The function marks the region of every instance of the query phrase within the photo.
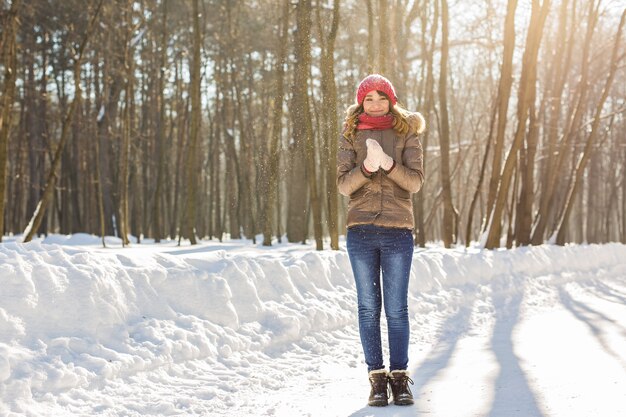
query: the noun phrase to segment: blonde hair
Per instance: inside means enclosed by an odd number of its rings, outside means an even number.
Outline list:
[[[423,117],[420,113],[408,111],[398,103],[393,106],[390,101],[390,111],[394,119],[392,125],[393,129],[400,135],[405,135],[411,131],[417,134],[422,133],[425,129],[425,121]],[[355,103],[348,107],[344,121],[344,125],[343,136],[350,141],[353,141],[356,136],[359,115],[363,113],[364,109],[362,104]],[[384,93],[380,92],[379,93],[386,96]]]

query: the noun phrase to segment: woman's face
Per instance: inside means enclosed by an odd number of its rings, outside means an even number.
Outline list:
[[[367,115],[372,116],[382,116],[388,113],[390,108],[390,103],[388,99],[384,95],[380,94],[375,90],[374,90],[366,94],[363,104],[364,111]]]

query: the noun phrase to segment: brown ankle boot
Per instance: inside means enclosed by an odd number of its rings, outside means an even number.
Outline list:
[[[389,375],[389,382],[393,396],[393,400],[395,405],[410,405],[414,403],[413,397],[411,392],[408,386],[409,383],[413,385],[413,381],[409,378],[407,371],[403,370],[393,370]]]
[[[371,390],[370,395],[368,401],[369,406],[388,406],[388,377],[387,372],[383,369],[379,370],[376,370],[369,372],[369,379],[371,386]]]

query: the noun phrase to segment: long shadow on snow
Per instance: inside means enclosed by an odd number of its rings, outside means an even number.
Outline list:
[[[607,333],[605,329],[606,326],[613,326],[619,330],[623,337],[626,337],[626,332],[622,326],[615,320],[579,301],[574,299],[564,287],[559,287],[559,295],[561,302],[575,317],[589,328],[600,344],[605,351],[612,356],[626,369],[626,357],[622,356],[611,347],[608,341]]]
[[[513,331],[519,319],[520,307],[523,297],[523,289],[512,288],[513,283],[509,283],[507,288],[499,289],[497,285],[493,285],[493,302],[496,313],[496,321],[494,327],[491,344],[500,368],[499,374],[494,385],[494,399],[488,417],[545,417],[538,405],[534,394],[519,363],[519,359],[514,351]]]
[[[419,403],[419,398],[421,390],[442,371],[447,367],[461,337],[467,332],[473,306],[476,300],[476,289],[472,292],[464,296],[457,312],[447,318],[441,329],[438,341],[431,351],[427,359],[409,373],[415,384],[411,387],[417,404],[413,406],[398,406],[392,405],[382,408],[366,406],[350,415],[350,417],[370,417],[374,416],[397,417],[414,417],[423,414],[429,414],[429,411],[415,410]],[[363,393],[365,401],[367,393]]]
[[[594,294],[595,295],[605,300],[622,305],[626,305],[626,296],[621,292],[617,289],[603,282],[598,279],[594,279],[591,284],[585,286],[591,288]]]

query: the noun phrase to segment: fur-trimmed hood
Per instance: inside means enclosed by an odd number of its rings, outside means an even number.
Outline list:
[[[417,112],[412,112],[407,118],[411,131],[417,133],[415,134],[420,134],[424,132],[426,128],[426,123],[424,118],[421,113]]]

